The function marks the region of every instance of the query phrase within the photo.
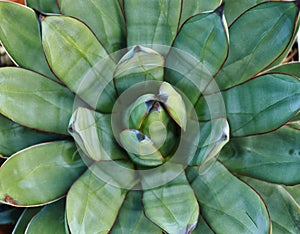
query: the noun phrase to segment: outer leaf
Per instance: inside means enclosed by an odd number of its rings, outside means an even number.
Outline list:
[[[90,170],[89,170],[75,182],[69,192],[67,198],[67,218],[71,233],[108,233],[112,227],[117,216],[120,208],[126,196],[126,190],[113,186],[102,181]]]
[[[8,119],[1,115],[0,116],[0,154],[4,156],[9,156],[15,153],[20,150],[32,145],[49,141],[58,140],[63,138],[63,136],[59,135],[41,132],[31,129],[22,126]]]
[[[48,233],[62,234],[66,234],[65,227],[65,200],[63,199],[59,201],[52,204],[50,204],[44,207],[29,223],[25,233],[27,234]]]
[[[52,132],[56,132],[66,134],[67,130],[68,122],[71,116],[74,96],[68,89],[61,85],[36,73],[18,68],[2,68],[0,71],[0,113],[16,122],[29,127]]]
[[[255,75],[265,68],[284,52],[292,38],[295,28],[295,24],[298,14],[298,9],[295,2],[267,2],[259,5],[247,11],[229,28],[230,44],[231,45],[228,58],[223,68],[217,76],[216,80],[221,89],[229,88],[246,80]]]
[[[233,139],[225,146],[220,155],[220,159],[225,166],[236,173],[275,183],[284,184],[296,184],[300,183],[300,177],[299,173],[300,167],[300,149],[299,145],[300,139],[300,131],[288,127],[284,127],[274,132],[262,135]]]
[[[16,206],[30,206],[43,204],[57,199],[65,194],[73,181],[80,175],[85,168],[85,166],[76,152],[76,148],[73,143],[65,141],[59,141],[61,142],[48,143],[35,146],[19,152],[8,159],[2,166],[0,172],[0,177],[5,179],[0,180],[0,198],[5,203]]]
[[[128,193],[125,201],[120,211],[117,219],[110,233],[115,234],[129,234],[127,233],[136,234],[144,233],[147,234],[161,234],[162,230],[156,226],[146,218],[143,212],[142,199],[142,191],[133,190]]]
[[[211,169],[207,173],[199,175],[198,168],[188,168],[188,177],[195,192],[201,207],[201,213],[205,220],[209,223],[211,228],[217,233],[269,233],[270,225],[267,210],[261,198],[250,188],[228,172],[225,167],[218,163],[215,163]]]
[[[24,234],[28,225],[28,224],[31,220],[41,209],[40,207],[35,207],[37,208],[26,208],[23,212],[13,230],[12,234]]]
[[[298,77],[300,80],[300,62],[292,62],[294,63],[289,63],[278,66],[268,71],[270,72],[278,72],[287,74]]]
[[[181,0],[152,0],[154,1],[142,0],[138,1],[134,0],[124,0],[124,4],[127,27],[127,44],[130,48],[130,46],[139,45],[148,46],[152,48],[155,44],[159,45],[163,45],[170,46],[173,40],[176,35],[179,20],[180,16],[181,4]]]
[[[55,0],[26,0],[26,5],[30,7],[31,8],[35,9],[42,12],[56,13],[60,13],[59,9],[58,8],[57,1]]]
[[[273,233],[280,234],[295,234],[299,233],[300,221],[300,207],[290,195],[282,186],[278,185],[274,185],[248,178],[243,178],[243,179],[258,191],[265,201],[267,205],[269,210],[272,223],[272,229]]]
[[[97,161],[101,160],[122,159],[124,158],[124,154],[121,150],[113,135],[111,127],[111,116],[98,113],[85,108],[78,108],[73,114],[70,121],[69,132],[73,137],[84,153],[94,160]]]
[[[117,0],[100,0],[102,1],[94,0],[77,1],[69,0],[58,0],[61,12],[65,15],[73,16],[82,20],[90,27],[106,49],[110,53],[117,51],[125,47],[125,23],[120,4]]]
[[[209,11],[214,10],[220,5],[221,1],[222,0],[212,0],[208,1],[202,0],[183,0],[182,3],[182,9],[180,21],[180,24],[183,24],[185,20],[197,14],[201,13],[205,11]]]
[[[293,186],[284,186],[284,187],[295,200],[298,204],[299,206],[300,204],[300,185],[297,185]]]
[[[107,112],[111,110],[115,99],[115,91],[111,81],[114,67],[114,63],[108,55],[106,51],[86,25],[79,21],[73,18],[62,16],[47,16],[42,21],[42,34],[43,44],[46,56],[51,67],[58,76],[71,90],[79,95],[86,102],[93,107],[97,107],[99,110]],[[65,53],[61,53],[61,51],[65,51]]]
[[[40,40],[40,35],[38,21],[36,15],[33,10],[19,4],[0,1],[0,40],[3,45],[7,51],[16,63],[20,66],[46,75],[47,76],[54,78],[54,76],[50,70],[46,61],[45,57]]]
[[[176,178],[167,184],[163,185],[159,187],[149,189],[144,191],[143,196],[143,202],[145,211],[145,215],[153,222],[162,228],[165,232],[170,233],[188,233],[192,231],[196,226],[198,218],[199,213],[199,209],[197,201],[195,195],[188,182],[184,173],[182,173]],[[142,182],[145,183],[146,179]]]
[[[196,234],[214,234],[213,230],[210,228],[204,220],[203,217],[200,217],[198,221],[198,223],[196,229],[191,233]]]
[[[267,74],[257,78],[223,92],[222,91],[227,111],[227,116],[231,130],[231,134],[235,136],[241,136],[265,132],[273,130],[284,124],[286,122],[298,112],[300,108],[300,81],[290,76],[282,74]]]
[[[140,82],[143,82],[151,80],[161,81],[163,80],[164,64],[164,58],[159,54],[153,50],[145,47],[139,46],[135,46],[128,52],[123,56],[117,65],[114,74],[114,83],[119,95],[123,92],[128,88]]]

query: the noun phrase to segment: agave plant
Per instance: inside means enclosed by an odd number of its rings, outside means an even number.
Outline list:
[[[299,1],[227,1],[179,0],[104,0],[100,1],[46,0],[26,0],[26,6],[0,0],[0,40],[17,67],[0,68],[0,151],[3,163],[0,170],[0,201],[14,209],[25,208],[14,229],[14,233],[218,233],[300,233],[300,132],[299,121],[300,99],[300,63],[281,64],[294,42],[298,31]]]

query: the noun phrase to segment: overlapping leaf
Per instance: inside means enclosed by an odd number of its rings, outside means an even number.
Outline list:
[[[41,12],[50,13],[60,13],[56,0],[26,0],[26,5],[31,8],[37,10]]]

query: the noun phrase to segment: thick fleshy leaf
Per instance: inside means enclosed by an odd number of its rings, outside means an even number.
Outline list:
[[[84,153],[94,160],[97,161],[101,160],[122,159],[124,158],[124,154],[121,150],[120,147],[114,138],[111,127],[111,119],[109,114],[101,114],[85,108],[78,108],[73,114],[70,122],[69,131],[72,136],[83,151]]]
[[[128,88],[140,82],[145,82],[150,80],[159,81],[163,81],[164,65],[164,58],[159,54],[153,50],[145,47],[139,46],[135,46],[128,52],[124,55],[118,63],[114,72],[114,83],[119,95],[123,92]]]
[[[230,41],[230,48],[229,55],[224,66],[215,78],[221,90],[243,82],[258,73],[269,65],[284,52],[292,39],[295,29],[295,24],[298,14],[298,9],[295,2],[282,2],[268,2],[258,5],[246,12],[232,24],[229,29]]]
[[[299,206],[300,204],[300,185],[297,185],[293,186],[284,186],[284,187],[295,200],[298,204]]]
[[[157,225],[161,227],[165,232],[177,234],[182,233],[188,233],[192,231],[196,226],[199,214],[199,207],[194,193],[188,182],[186,177],[184,173],[180,173],[175,179],[170,182],[159,187],[144,190],[143,195],[143,202],[145,215],[153,222]],[[142,180],[143,183],[146,183],[146,180]]]
[[[26,208],[23,212],[13,230],[12,234],[24,234],[28,225],[31,220],[41,209],[41,207],[37,207],[33,208]]]
[[[240,1],[232,0],[226,0],[225,9],[226,21],[227,19],[228,24],[230,24],[237,18],[245,11],[259,3],[266,1],[264,0],[238,0]]]
[[[253,134],[261,133],[273,130],[279,127],[285,123],[299,111],[300,107],[300,81],[293,77],[286,75],[285,74],[273,74],[268,74],[258,77],[243,84],[232,88],[226,91],[222,92],[227,110],[227,114],[232,136],[243,136]]]
[[[120,134],[120,141],[123,147],[128,153],[129,157],[136,163],[140,165],[151,166],[156,166],[160,165],[164,162],[164,158],[163,157],[150,138],[141,132],[137,130],[128,129],[123,131]]]
[[[261,195],[265,202],[266,202],[272,223],[272,232],[278,234],[295,234],[299,233],[300,221],[300,207],[290,195],[282,186],[278,185],[270,184],[260,181],[244,177],[242,179],[246,181],[249,184]]]
[[[19,152],[9,158],[2,166],[0,172],[0,177],[5,179],[0,180],[0,198],[5,203],[16,206],[30,206],[43,204],[57,199],[65,194],[73,181],[80,175],[85,168],[84,164],[81,160],[79,155],[76,153],[77,149],[73,143],[65,141],[61,141],[59,142],[47,143],[34,146]]]
[[[155,45],[163,45],[170,46],[177,32],[180,15],[181,7],[181,0],[154,0],[150,1],[146,0],[142,0],[138,1],[134,0],[124,0],[125,15],[126,19],[127,27],[127,46],[141,45],[155,48]]]
[[[267,72],[276,72],[283,73],[298,77],[300,80],[300,62],[292,62],[294,63],[289,63],[281,65],[271,69]]]
[[[203,164],[202,168],[204,169],[210,161],[216,159],[219,153],[223,147],[229,140],[229,126],[227,121],[224,117],[206,122],[200,122],[200,134],[199,141],[197,147],[198,148],[192,160],[189,164],[192,165],[198,165]]]
[[[71,188],[68,194],[67,199],[66,212],[67,210],[67,218],[71,233],[75,234],[78,233],[108,233],[112,227],[117,217],[120,208],[125,198],[127,191],[111,185],[100,180],[91,170],[87,170],[85,174],[78,179]]]
[[[22,126],[12,121],[1,115],[0,116],[0,154],[7,157],[15,153],[20,150],[35,144],[46,142],[50,141],[63,139],[64,136],[60,135],[42,132],[28,128]]]
[[[214,234],[213,230],[211,229],[205,221],[202,216],[200,217],[199,217],[197,226],[193,232],[191,233],[194,234]]]
[[[38,21],[35,13],[33,10],[19,4],[0,1],[0,40],[3,45],[7,51],[13,59],[19,66],[41,73],[45,75],[53,78],[55,77],[50,70],[45,58],[45,57],[40,40],[40,33]]]
[[[26,5],[31,8],[32,8],[41,12],[54,13],[60,13],[56,0],[26,0]]]
[[[281,127],[283,128],[267,134],[233,139],[225,146],[220,155],[220,159],[225,166],[230,170],[242,175],[245,175],[274,183],[285,184],[296,184],[300,183],[300,177],[299,173],[300,169],[300,131],[287,127]]]
[[[227,56],[229,47],[228,40],[227,25],[224,18],[223,13],[223,5],[213,12],[199,14],[191,18],[186,22],[182,26],[173,44],[174,47],[184,51],[188,53],[194,57],[202,63],[207,70],[212,74],[215,74],[220,68],[224,62]],[[207,3],[213,4],[214,1],[207,1]],[[172,60],[174,58],[167,58]],[[187,2],[186,0],[182,2]]]
[[[162,230],[155,225],[149,220],[145,216],[143,211],[142,200],[142,192],[140,191],[134,190],[127,193],[126,199],[120,211],[117,219],[110,233],[113,234],[129,234],[127,233],[134,234],[146,233],[153,234],[161,234]]]
[[[270,227],[268,213],[264,204],[258,194],[245,184],[232,175],[226,168],[217,162],[204,174],[199,175],[199,170],[197,167],[188,169],[188,178],[195,192],[201,208],[201,213],[204,218],[209,224],[212,229],[217,233],[262,233],[266,234],[270,232]]]
[[[0,71],[0,113],[18,123],[33,128],[53,132],[67,134],[68,122],[71,116],[74,99],[74,95],[66,88],[58,83],[33,72],[19,68],[2,68]]]
[[[60,201],[47,205],[41,209],[37,215],[30,221],[26,230],[26,234],[48,233],[62,234],[66,234],[69,232],[66,232],[65,227],[65,201],[66,200],[62,199]]]
[[[73,18],[64,16],[48,16],[43,18],[42,23],[42,40],[46,56],[51,67],[55,73],[68,87],[90,105],[101,111],[107,112],[111,110],[116,97],[114,88],[111,81],[114,67],[114,63],[105,50],[88,27],[81,22]],[[63,54],[61,51],[65,51]]]
[[[221,1],[222,0],[212,0],[208,1],[204,0],[182,0],[182,11],[181,13],[180,24],[183,24],[185,20],[186,20],[195,15],[206,11],[210,11],[214,10],[220,5]]]
[[[60,9],[63,14],[73,16],[80,19],[88,25],[98,38],[109,53],[112,53],[126,47],[125,30],[125,23],[120,4],[117,0],[100,0],[102,1],[94,0],[77,1],[69,0],[58,0]]]
[[[160,87],[158,97],[160,101],[164,104],[166,109],[169,114],[178,125],[184,130],[186,129],[187,119],[187,112],[185,104],[182,97],[169,83],[165,82],[163,82]]]

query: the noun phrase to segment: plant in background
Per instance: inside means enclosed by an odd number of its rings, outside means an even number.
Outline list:
[[[0,41],[18,67],[0,68],[0,152],[4,162],[0,170],[0,199],[3,204],[26,208],[15,225],[14,233],[226,233],[300,233],[300,147],[299,111],[300,107],[300,63],[281,64],[293,44],[298,30],[299,1],[226,1],[224,6],[220,1],[182,0],[119,0],[96,1],[50,0],[27,0],[26,6],[0,1]],[[7,211],[1,211],[1,215],[8,216]]]

